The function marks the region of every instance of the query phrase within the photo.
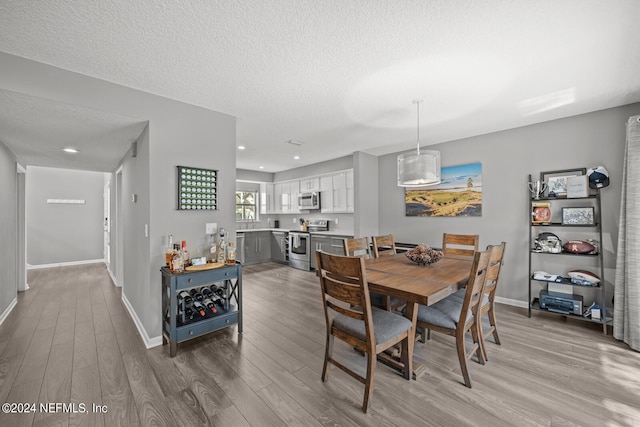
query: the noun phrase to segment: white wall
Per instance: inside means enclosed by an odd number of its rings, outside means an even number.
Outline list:
[[[0,240],[4,249],[3,254],[0,258],[0,317],[15,302],[17,294],[17,247],[18,243],[17,236],[17,186],[16,163],[15,157],[1,141],[0,144]]]
[[[619,217],[621,169],[625,139],[625,124],[628,117],[640,113],[640,103],[625,106],[441,144],[429,147],[441,151],[443,167],[476,162],[482,162],[483,198],[482,217],[455,218],[433,217],[406,217],[404,213],[404,190],[396,185],[396,154],[384,156],[379,158],[380,218],[380,234],[393,233],[398,241],[421,242],[440,247],[443,232],[470,234],[479,234],[481,246],[507,241],[506,257],[498,293],[500,297],[523,302],[527,301],[529,212],[527,183],[529,174],[539,177],[539,172],[602,165],[611,173],[610,186],[602,190],[605,273],[608,282],[607,299],[611,300]]]
[[[103,205],[104,173],[97,172],[28,166],[27,171],[26,187],[27,263],[31,266],[50,265],[103,259]],[[46,199],[64,199],[85,200],[85,204],[48,204]]]

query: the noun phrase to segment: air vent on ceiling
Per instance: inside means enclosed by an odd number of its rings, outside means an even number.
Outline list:
[[[284,141],[288,144],[295,145],[295,146],[299,146],[303,145],[303,143],[302,141],[294,140],[287,140],[289,141]]]

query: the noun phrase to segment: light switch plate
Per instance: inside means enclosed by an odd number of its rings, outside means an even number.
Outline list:
[[[217,223],[206,223],[206,234],[211,235],[216,233],[217,231]]]

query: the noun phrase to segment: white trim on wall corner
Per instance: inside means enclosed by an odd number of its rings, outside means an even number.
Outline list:
[[[0,316],[0,325],[4,322],[9,315],[13,309],[17,304],[17,298],[18,297],[14,298],[5,311]]]
[[[522,308],[528,308],[528,305],[526,301],[523,301],[505,298],[496,296],[495,302],[499,303]]]
[[[139,333],[142,338],[146,348],[148,349],[162,345],[162,336],[150,338],[136,313],[126,297],[124,293],[122,293],[122,300],[125,307],[129,313]]]
[[[59,263],[45,264],[35,265],[27,264],[27,270],[49,268],[56,267],[71,266],[88,264],[99,263],[105,263],[104,257],[103,259],[86,260],[80,261],[76,261]]]

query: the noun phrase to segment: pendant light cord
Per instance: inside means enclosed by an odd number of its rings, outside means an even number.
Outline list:
[[[420,141],[420,103],[424,101],[421,99],[414,99],[413,101],[417,106],[417,154],[419,157],[420,153],[420,149],[419,145]]]

